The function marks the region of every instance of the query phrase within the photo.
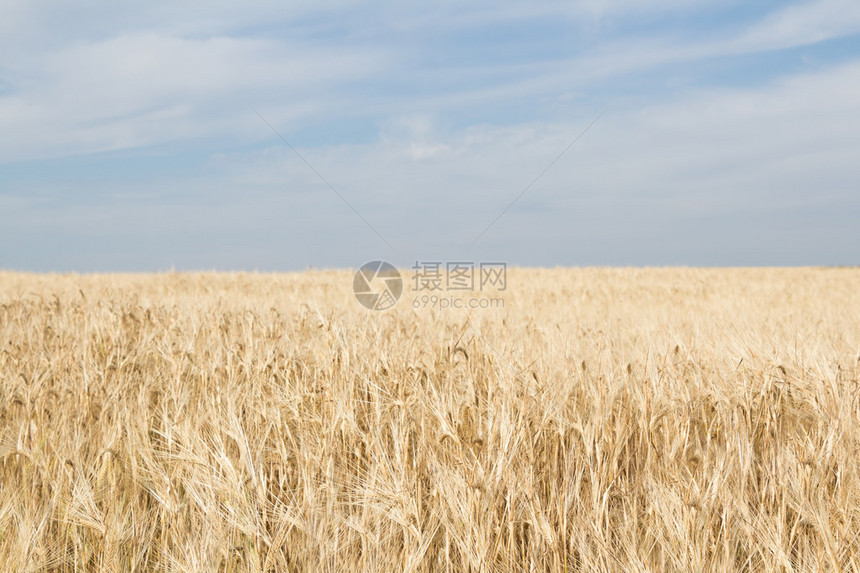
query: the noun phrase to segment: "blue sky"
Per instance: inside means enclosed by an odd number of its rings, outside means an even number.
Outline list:
[[[416,3],[298,2],[291,3],[153,2],[141,8],[125,3],[4,1],[0,9],[0,268],[48,271],[141,271],[175,269],[295,270],[310,267],[354,267],[379,258],[405,266],[421,261],[489,260],[518,265],[860,265],[860,1],[818,0],[799,2],[636,1]],[[593,127],[473,244],[476,237],[603,111]],[[258,112],[341,194],[343,201],[257,116]]]

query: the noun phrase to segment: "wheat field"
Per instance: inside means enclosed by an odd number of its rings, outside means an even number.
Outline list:
[[[0,565],[11,571],[860,571],[860,270],[856,269],[509,269],[504,308],[473,310],[416,310],[406,301],[385,312],[367,311],[352,296],[352,272],[53,275],[0,272]]]

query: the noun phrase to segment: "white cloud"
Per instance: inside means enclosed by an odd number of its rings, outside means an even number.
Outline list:
[[[145,33],[72,46],[59,52],[33,56],[12,69],[12,75],[25,78],[19,92],[0,98],[0,123],[6,133],[15,133],[18,137],[0,140],[0,155],[6,161],[152,145],[178,139],[223,135],[242,137],[260,126],[247,120],[252,107],[264,104],[273,118],[282,121],[313,112],[325,99],[314,95],[376,73],[383,57],[371,50],[346,52],[316,48],[311,54],[301,46],[269,40],[225,38],[185,39]]]
[[[553,15],[574,20],[693,8],[689,0],[666,0],[660,3],[587,1],[569,4],[558,2],[534,5],[479,4],[467,11],[453,3],[427,8],[379,10],[380,22],[366,14],[354,27],[361,41],[344,37],[331,43],[313,39],[319,8],[308,2],[284,8],[275,2],[238,7],[230,3],[156,3],[140,15],[129,7],[83,3],[74,8],[10,0],[4,7],[6,34],[0,34],[0,71],[5,77],[6,93],[0,92],[0,129],[16,137],[0,139],[0,156],[4,162],[152,145],[176,140],[223,136],[239,142],[269,136],[248,115],[249,108],[261,108],[280,128],[352,114],[414,116],[417,109],[436,114],[447,109],[466,109],[575,92],[588,93],[594,84],[670,63],[800,45],[860,30],[860,5],[852,0],[822,0],[783,8],[739,34],[723,40],[679,41],[652,37],[616,38],[609,35],[588,53],[572,58],[504,64],[451,65],[441,70],[414,68],[408,50],[384,41],[386,31],[404,27],[417,32],[431,20],[442,29]],[[255,36],[247,31],[278,21],[289,37]],[[402,97],[385,90],[391,85],[418,83],[427,89]],[[357,10],[355,3],[343,2],[337,7],[348,12]],[[441,150],[421,147],[415,153],[437,153]],[[47,37],[59,28],[61,39]],[[353,94],[351,84],[364,87]],[[58,19],[69,20],[58,28]]]
[[[746,51],[779,49],[815,43],[838,37],[860,33],[860,3],[853,0],[815,0],[815,1],[791,5],[768,16],[761,22],[755,25],[734,42],[737,47]]]
[[[809,207],[832,209],[842,201],[860,211],[860,195],[856,188],[860,170],[855,159],[860,152],[860,62],[823,72],[782,80],[763,88],[705,91],[691,98],[636,111],[608,114],[502,219],[488,236],[489,244],[497,244],[532,218],[520,209],[529,205],[549,210],[551,221],[578,220],[582,212],[618,231],[612,217],[619,212],[659,220],[681,220],[688,217],[724,217],[738,214],[754,218],[784,209],[796,216]],[[592,118],[584,115],[578,123],[566,125],[524,125],[507,128],[486,126],[448,132],[424,118],[414,121],[417,128],[376,144],[301,150],[305,157],[372,220],[381,221],[389,240],[419,248],[423,241],[437,241],[434,231],[450,237],[445,248],[457,249],[468,243],[478,224],[487,223],[541,171]],[[268,164],[268,181],[286,191],[301,185],[329,194],[287,149],[279,159]],[[530,227],[528,232],[539,239],[544,231],[565,234],[551,223],[547,228]],[[416,154],[416,148],[433,152]],[[241,176],[232,180],[241,186]]]

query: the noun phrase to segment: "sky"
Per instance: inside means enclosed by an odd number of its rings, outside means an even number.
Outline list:
[[[0,268],[37,271],[290,270],[357,267],[373,259],[408,266],[418,261],[499,261],[518,266],[637,266],[860,265],[860,6],[857,0],[758,1],[592,0],[557,2],[256,2],[57,2],[5,0],[0,5]]]

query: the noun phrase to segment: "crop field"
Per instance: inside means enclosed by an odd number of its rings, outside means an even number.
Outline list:
[[[860,268],[741,269],[538,269],[510,268],[502,307],[471,309],[415,308],[406,295],[389,311],[367,311],[353,295],[353,272],[55,275],[0,272],[0,568],[4,571],[493,571],[860,571]]]

